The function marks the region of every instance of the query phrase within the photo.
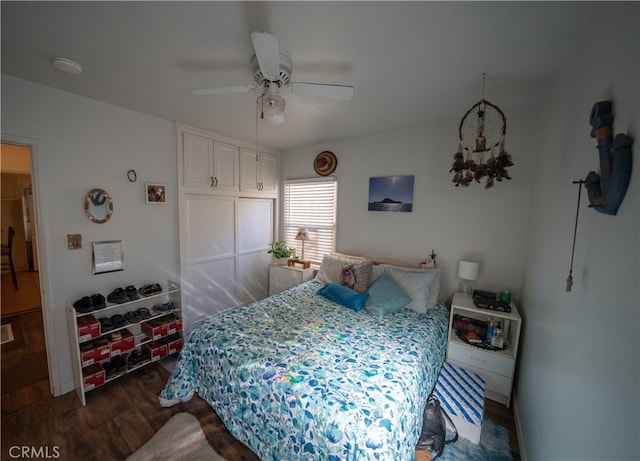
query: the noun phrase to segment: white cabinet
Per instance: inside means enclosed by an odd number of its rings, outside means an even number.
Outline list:
[[[451,307],[448,336],[447,361],[482,376],[486,381],[486,396],[491,399],[503,403],[508,407],[510,403],[522,321],[521,317],[514,303],[510,304],[511,312],[503,312],[487,309],[476,308],[471,295],[458,292],[453,297]],[[481,332],[484,324],[493,319],[494,323],[500,322],[504,339],[504,349],[485,348],[471,344],[459,336],[465,331],[470,331],[476,329]]]
[[[304,269],[298,267],[276,264],[271,264],[269,271],[269,294],[270,296],[312,279],[314,275],[314,269],[310,268]]]
[[[262,153],[258,158],[249,144],[220,136],[201,129],[177,124],[177,161],[179,176],[179,195],[178,199],[181,280],[184,327],[187,332],[201,321],[223,311],[266,297],[268,293],[268,275],[272,256],[267,253],[271,242],[275,241],[278,203],[279,162],[277,153]]]
[[[192,133],[183,132],[183,158],[184,186],[190,188],[206,189],[212,191],[239,191],[239,147]]]
[[[185,194],[181,204],[180,215],[181,237],[181,262],[185,327],[188,332],[199,322],[225,310],[267,297],[268,269],[272,257],[267,252],[274,237],[274,222],[275,198],[252,198],[212,194]]]
[[[255,151],[244,149],[240,149],[240,189],[244,192],[259,192],[268,195],[275,195],[278,191],[279,165],[279,161],[277,156],[272,154],[263,152],[257,155]]]
[[[82,404],[86,406],[86,394],[95,389],[132,371],[163,358],[177,353],[182,347],[182,315],[180,305],[180,286],[175,282],[169,281],[164,287],[157,284],[153,294],[126,301],[118,304],[106,302],[101,309],[80,312],[75,309],[72,303],[68,302],[66,307],[69,330],[71,335],[72,363],[76,390]]]

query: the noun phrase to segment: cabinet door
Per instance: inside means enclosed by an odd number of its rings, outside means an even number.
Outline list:
[[[211,189],[213,180],[213,140],[204,137],[189,133],[183,133],[184,181],[185,187],[204,188]]]
[[[238,277],[239,299],[242,304],[264,298],[268,293],[268,268],[271,261],[271,255],[267,253],[274,236],[274,199],[244,198],[238,200],[238,250],[239,268]]]
[[[279,160],[278,156],[266,153],[262,153],[260,157],[259,175],[258,176],[259,187],[262,192],[274,194],[278,192],[279,174]]]
[[[238,179],[239,179],[238,166],[238,156],[239,150],[236,146],[216,141],[214,142],[213,161],[214,190],[222,190],[235,191],[239,190]]]
[[[189,330],[197,321],[228,309],[237,306],[236,287],[236,255],[235,251],[236,241],[235,231],[236,215],[235,198],[218,195],[187,194],[184,199],[184,228],[186,236],[183,241],[183,291],[183,312],[185,316],[186,329]]]
[[[259,159],[256,155],[255,151],[245,150],[247,149],[240,149],[240,187],[243,192],[259,192],[258,183],[258,169]]]

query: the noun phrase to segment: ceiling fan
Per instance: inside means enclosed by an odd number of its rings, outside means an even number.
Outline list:
[[[287,88],[294,94],[305,96],[321,97],[342,100],[350,100],[354,93],[354,88],[350,86],[297,82],[291,82],[292,62],[288,56],[280,52],[278,38],[268,33],[254,31],[250,34],[255,53],[251,61],[254,84],[190,90],[191,94],[197,96],[242,93],[261,88],[263,93],[257,98],[258,111],[261,119],[266,118],[270,123],[279,124],[284,122],[285,99],[279,94],[280,88]]]

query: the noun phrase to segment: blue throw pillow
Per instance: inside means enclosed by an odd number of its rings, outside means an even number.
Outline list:
[[[316,292],[328,299],[347,307],[359,311],[363,308],[366,301],[369,296],[367,293],[361,294],[347,287],[339,285],[335,283],[329,283]]]
[[[373,315],[379,318],[387,314],[395,312],[401,309],[413,300],[395,281],[390,275],[384,273],[371,285],[368,291],[369,297],[365,304],[365,309]]]

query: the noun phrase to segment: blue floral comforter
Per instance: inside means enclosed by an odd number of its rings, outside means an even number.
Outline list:
[[[312,280],[292,289],[244,307],[224,312],[198,326],[188,337],[173,373],[159,397],[167,399],[179,399],[194,391],[207,400],[234,436],[248,446],[264,461],[329,460],[333,461],[392,460],[413,461],[415,447],[421,431],[422,414],[428,395],[434,386],[445,356],[448,313],[443,305],[422,315],[405,309],[377,320],[365,311],[357,312],[329,301],[316,293],[322,283]]]

